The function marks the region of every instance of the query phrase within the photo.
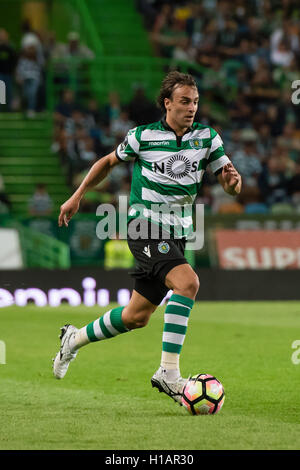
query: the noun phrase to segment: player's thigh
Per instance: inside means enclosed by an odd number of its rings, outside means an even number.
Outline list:
[[[133,290],[131,298],[127,306],[123,310],[122,315],[122,319],[125,325],[130,328],[136,328],[140,327],[145,326],[148,322],[152,313],[156,310],[157,306],[152,303],[146,298],[135,290]]]
[[[175,292],[188,297],[195,298],[196,295],[199,289],[199,279],[197,275],[191,266],[187,263],[185,264],[181,264],[171,269],[167,274],[165,278],[165,283],[167,287]]]

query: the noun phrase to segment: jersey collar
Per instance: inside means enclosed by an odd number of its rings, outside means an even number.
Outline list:
[[[167,130],[174,132],[176,136],[176,133],[169,125],[166,121],[166,116],[165,116],[161,119],[161,123],[163,127]],[[192,125],[191,127],[187,128],[187,129],[184,134],[184,135],[188,133],[193,131]]]

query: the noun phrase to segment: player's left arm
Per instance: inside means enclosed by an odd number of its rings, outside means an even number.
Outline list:
[[[242,181],[241,176],[237,171],[231,162],[223,166],[222,170],[217,176],[217,178],[219,182],[222,186],[225,192],[233,196],[234,196],[240,193],[242,185]]]
[[[211,145],[209,151],[208,162],[208,166],[212,172],[216,175],[218,181],[222,186],[225,192],[233,196],[234,196],[240,193],[242,184],[241,177],[226,154],[223,145],[222,139],[218,133],[212,128],[210,128],[211,138]]]

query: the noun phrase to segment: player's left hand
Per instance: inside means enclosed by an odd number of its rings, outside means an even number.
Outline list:
[[[229,163],[223,167],[222,172],[222,178],[228,189],[235,189],[237,185],[241,182],[241,177],[240,175],[234,167],[232,163]]]

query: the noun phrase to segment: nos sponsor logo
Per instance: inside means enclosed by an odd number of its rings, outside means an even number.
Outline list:
[[[177,179],[182,178],[191,172],[192,173],[197,171],[198,164],[197,160],[191,163],[188,158],[184,156],[179,154],[180,155],[174,155],[165,162],[158,163],[156,162],[153,163],[153,171],[158,172],[163,174],[166,173],[171,177]]]

